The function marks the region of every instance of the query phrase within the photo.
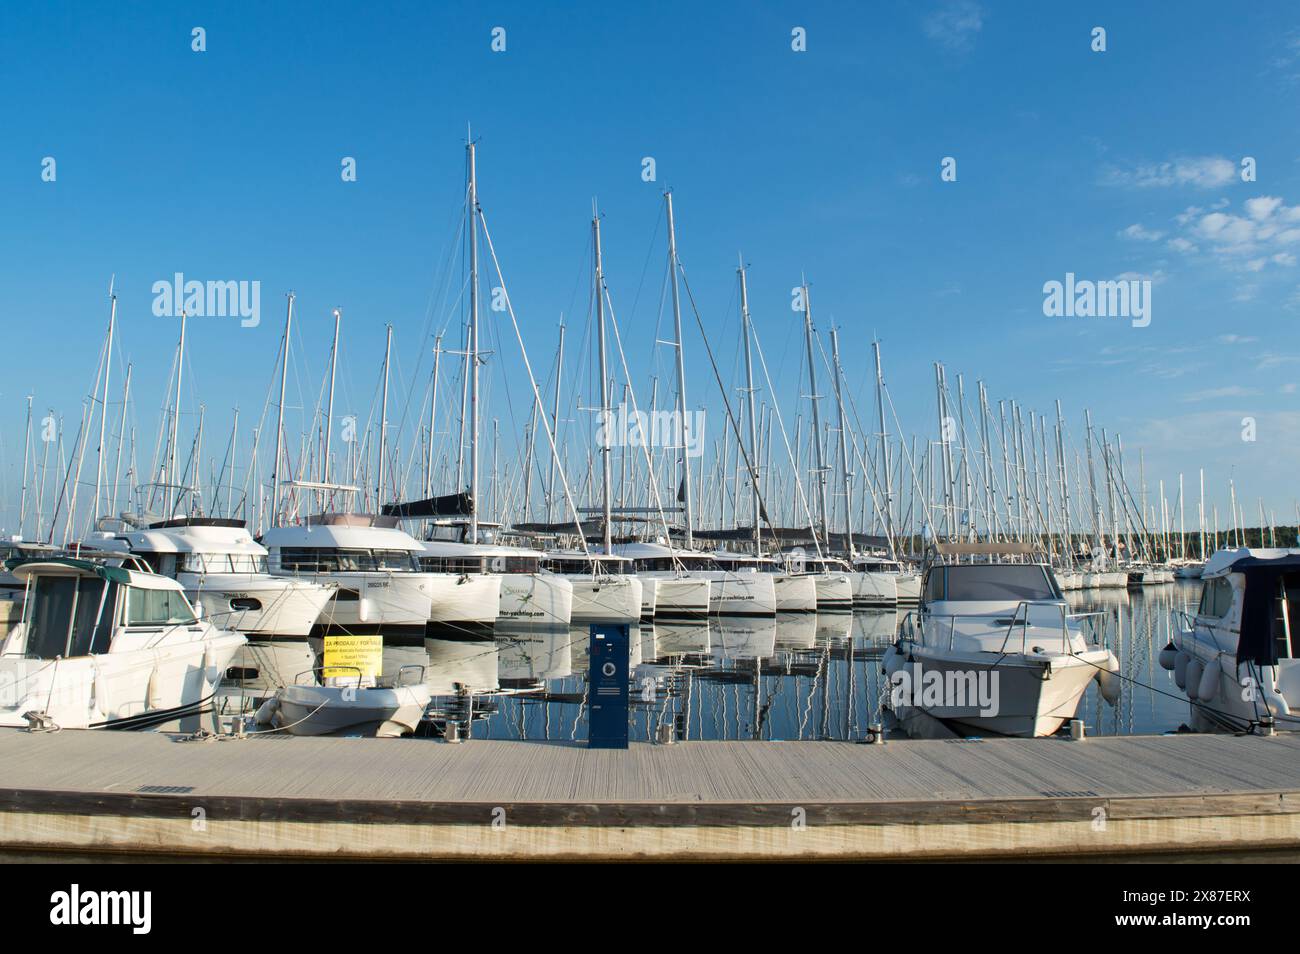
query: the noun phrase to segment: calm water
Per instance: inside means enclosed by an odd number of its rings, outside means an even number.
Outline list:
[[[869,723],[881,720],[881,655],[893,638],[901,615],[893,610],[757,620],[716,618],[705,624],[646,625],[633,632],[632,646],[632,738],[653,741],[659,724],[672,723],[682,739],[847,740],[863,738]],[[577,628],[546,632],[498,633],[494,641],[432,641],[384,660],[386,670],[394,664],[423,664],[436,694],[444,694],[441,711],[464,723],[465,701],[454,697],[457,685],[473,690],[473,738],[575,740],[586,739],[587,631]],[[1151,734],[1177,729],[1187,718],[1188,703],[1155,658],[1168,639],[1174,610],[1193,606],[1200,595],[1198,582],[1182,582],[1139,590],[1087,591],[1069,595],[1074,611],[1100,613],[1086,623],[1119,658],[1125,679],[1117,707],[1106,705],[1093,683],[1079,711],[1091,734]]]

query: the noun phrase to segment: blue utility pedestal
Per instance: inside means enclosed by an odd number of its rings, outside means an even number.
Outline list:
[[[590,629],[589,674],[589,748],[628,748],[629,675],[629,625],[593,624]]]

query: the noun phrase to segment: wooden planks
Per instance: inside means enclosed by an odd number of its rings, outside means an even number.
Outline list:
[[[626,751],[585,749],[581,744],[487,741],[450,745],[430,741],[273,738],[191,742],[155,733],[0,732],[0,847],[320,857],[758,857],[961,857],[1036,852],[1127,852],[1188,849],[1243,850],[1300,845],[1300,737],[1164,736],[1101,738],[1079,743],[1058,740],[896,741],[881,747],[832,742],[695,742],[666,746],[635,744]],[[493,836],[497,817],[509,820],[509,835]],[[199,811],[209,827],[196,830],[191,821]]]

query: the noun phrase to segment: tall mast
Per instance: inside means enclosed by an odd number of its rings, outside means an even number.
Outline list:
[[[426,462],[426,473],[424,497],[432,497],[434,457],[434,438],[436,426],[437,406],[439,383],[442,334],[435,336],[434,357],[432,375],[430,416],[429,421],[429,433]]]
[[[271,517],[273,521],[279,519],[281,468],[283,437],[284,405],[287,381],[287,365],[290,341],[294,295],[291,291],[287,297],[287,311],[282,354],[282,368],[277,423],[275,455],[272,472],[272,512]]]
[[[467,143],[468,171],[468,194],[470,225],[470,325],[468,365],[470,373],[470,493],[471,501],[470,542],[477,542],[479,529],[478,477],[479,396],[478,325],[479,321],[478,284],[478,252],[477,248],[478,218],[475,145],[472,140]]]
[[[809,289],[805,281],[801,286],[803,300],[805,340],[808,365],[811,407],[811,421],[810,436],[813,445],[817,480],[818,515],[822,529],[822,536],[825,543],[829,545],[828,533],[826,471],[819,413],[819,399],[817,391],[813,341],[814,336],[809,294]]]
[[[872,346],[874,354],[876,373],[876,388],[878,415],[880,432],[879,434],[884,495],[883,502],[884,526],[892,557],[894,554],[894,533],[892,523],[892,494],[889,452],[889,444],[884,405],[884,387],[880,345],[878,341],[873,341]]]
[[[119,419],[119,431],[113,483],[110,497],[114,509],[116,509],[118,488],[119,484],[123,446],[126,440],[125,422],[129,397],[133,365],[128,361],[123,390],[122,409]]]
[[[596,319],[597,329],[599,390],[602,426],[600,448],[602,469],[603,553],[608,554],[612,552],[612,503],[611,498],[612,464],[611,460],[612,446],[610,431],[611,423],[606,355],[606,334],[603,304],[604,288],[599,216],[593,202],[593,234]]]
[[[179,502],[180,489],[176,474],[176,465],[179,417],[181,400],[184,358],[184,348],[187,316],[183,308],[181,314],[181,326],[177,357],[177,370],[176,391],[174,404],[168,470],[168,483],[174,485],[175,495],[174,502],[167,508],[169,517],[173,515],[176,502]],[[163,499],[167,499],[166,492]]]
[[[1068,474],[1065,458],[1063,438],[1063,422],[1059,398],[1055,403],[1056,407],[1056,448],[1059,480],[1061,485],[1062,503],[1062,520],[1061,529],[1063,541],[1062,545],[1068,560],[1067,566],[1074,567],[1074,550],[1070,525],[1069,488]]]
[[[558,341],[551,427],[553,435],[558,439],[558,417],[561,394],[561,387],[564,351],[565,327],[562,314],[561,316]],[[552,518],[552,509],[556,477],[556,454],[552,454],[549,465],[549,473],[546,491],[546,521],[550,522]]]
[[[333,311],[334,323],[334,328],[330,362],[330,381],[327,402],[322,468],[322,483],[328,484],[330,480],[331,460],[331,440],[336,378],[337,354],[339,338],[341,314],[339,309],[335,307]]]
[[[694,519],[690,467],[687,455],[686,426],[687,417],[686,413],[687,403],[685,380],[680,298],[678,283],[678,265],[672,197],[670,191],[665,193],[668,235],[670,282],[674,320],[676,361],[678,429],[682,437],[681,458],[681,495],[683,499],[685,524],[685,544],[687,549],[693,548],[693,527]]]
[[[761,505],[759,489],[757,430],[751,349],[751,321],[748,304],[746,270],[742,260],[738,268],[746,382],[746,390],[748,409],[748,431],[749,453],[747,458],[751,469],[750,476],[753,528],[753,542],[755,555],[761,558],[763,554],[760,523],[761,515]]]
[[[1200,488],[1199,513],[1200,558],[1203,563],[1206,558],[1205,517],[1204,488],[1204,471],[1202,467],[1199,472]]]
[[[851,503],[852,499],[852,475],[849,469],[848,436],[841,382],[841,370],[837,331],[833,326],[830,332],[835,380],[835,391],[840,439],[840,451],[844,498],[846,552],[851,560],[856,555],[852,535]]]
[[[24,448],[22,486],[21,493],[20,512],[18,524],[18,532],[20,536],[24,533],[27,504],[30,444],[31,440],[31,423],[33,396],[28,394],[27,403]]]
[[[117,298],[110,284],[110,317],[105,349],[105,363],[102,387],[100,423],[95,494],[93,509],[94,527],[98,527],[98,520],[101,514],[100,508],[104,469],[104,461],[108,387],[111,368],[112,345],[117,305]]]
[[[381,501],[384,488],[386,453],[387,410],[392,332],[392,327],[389,323],[386,332],[386,346],[383,373],[379,445],[379,457],[377,471],[377,480],[375,504],[377,514],[381,508]]]

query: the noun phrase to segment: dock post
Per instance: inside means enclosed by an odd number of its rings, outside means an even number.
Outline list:
[[[629,625],[591,624],[590,629],[590,640],[588,684],[590,702],[588,748],[627,749],[628,744],[629,682]]]

